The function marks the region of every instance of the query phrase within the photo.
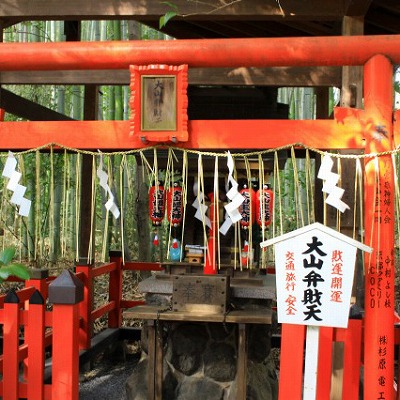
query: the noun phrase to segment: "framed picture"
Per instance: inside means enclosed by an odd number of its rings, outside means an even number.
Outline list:
[[[188,141],[187,122],[187,87],[188,83],[187,78],[187,65],[176,66],[160,65],[150,65],[146,66],[130,66],[131,80],[131,97],[130,101],[131,109],[131,133],[145,142],[165,142],[169,141],[176,142]]]

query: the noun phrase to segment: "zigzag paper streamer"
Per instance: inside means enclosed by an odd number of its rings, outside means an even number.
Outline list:
[[[24,186],[19,184],[19,180],[21,179],[22,175],[20,172],[16,171],[17,163],[16,159],[10,150],[2,173],[2,176],[9,178],[9,181],[7,185],[7,189],[13,192],[10,202],[15,205],[19,206],[19,214],[26,217],[29,215],[31,204],[31,200],[24,197],[27,188]]]
[[[207,210],[208,210],[208,206],[204,204],[204,194],[198,187],[197,183],[195,182],[193,189],[196,196],[196,198],[192,205],[196,210],[194,217],[203,222],[211,229],[211,222],[209,218],[206,214]],[[201,161],[201,155],[199,155],[198,166],[198,176],[201,176],[202,172]]]
[[[242,216],[238,209],[240,205],[244,202],[245,198],[239,193],[238,188],[238,184],[233,177],[234,167],[234,161],[232,155],[228,150],[227,164],[229,172],[228,177],[228,184],[230,183],[232,187],[227,193],[227,196],[231,202],[224,206],[227,213],[227,217],[222,225],[219,230],[221,234],[225,235],[233,223],[235,223],[242,219]]]
[[[339,180],[339,175],[335,173],[331,172],[334,163],[330,155],[326,154],[323,158],[321,164],[318,174],[318,178],[324,180],[322,191],[328,194],[328,195],[325,201],[328,204],[336,208],[343,213],[345,210],[351,208],[341,200],[345,190],[337,186],[336,186]]]
[[[103,159],[101,155],[100,157],[100,162],[99,166],[97,170],[97,177],[98,175],[100,185],[108,195],[108,200],[105,204],[105,208],[112,213],[115,219],[118,219],[120,215],[120,212],[117,206],[114,201],[114,196],[108,184],[108,175],[103,169]]]

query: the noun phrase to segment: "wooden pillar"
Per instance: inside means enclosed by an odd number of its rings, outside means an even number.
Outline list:
[[[52,320],[53,332],[53,341],[52,345],[53,351],[52,378],[52,399],[79,400],[79,304],[83,299],[84,290],[82,282],[70,271],[64,270],[49,286],[49,302],[53,304]]]
[[[19,362],[19,330],[20,324],[19,301],[18,295],[12,291],[7,294],[4,303],[4,311],[3,324],[4,328],[3,337],[3,358],[5,362],[3,369],[3,378],[2,382],[3,386],[3,399],[6,400],[19,399],[18,390]]]
[[[28,344],[29,365],[27,378],[28,384],[28,398],[34,400],[40,400],[44,399],[44,381],[45,359],[45,310],[46,306],[44,298],[38,289],[36,290],[29,300],[29,306],[28,323],[26,327],[26,341]]]
[[[89,264],[94,258],[94,243],[90,250],[90,237],[92,228],[94,229],[92,222],[93,215],[92,210],[92,177],[93,171],[92,156],[85,154],[82,157],[81,172],[81,196],[80,207],[79,252],[79,259],[88,259]],[[85,85],[84,100],[84,111],[83,120],[98,120],[98,91],[96,85]],[[80,41],[81,25],[81,21],[65,21],[64,25],[66,41],[69,42]]]
[[[394,250],[394,221],[395,215],[394,204],[395,200],[393,166],[390,154],[377,158],[366,158],[364,167],[365,179],[365,242],[373,248],[373,252],[365,258],[365,325],[364,348],[364,399],[381,399],[390,400],[394,399],[394,298],[395,257]],[[364,66],[364,99],[366,120],[370,121],[369,128],[365,133],[367,154],[386,151],[393,149],[393,125],[392,118],[393,96],[393,67],[390,60],[382,55],[375,55]]]
[[[247,366],[248,350],[247,335],[248,325],[242,323],[238,325],[238,349],[237,368],[237,400],[246,400],[247,378]]]
[[[110,272],[109,283],[109,301],[114,302],[115,306],[113,310],[109,312],[108,319],[108,328],[117,328],[121,327],[122,321],[122,311],[121,307],[122,293],[122,282],[123,278],[122,263],[122,251],[109,251],[110,261],[116,264],[116,269]]]
[[[342,200],[351,207],[343,214],[338,213],[337,210],[330,209],[329,218],[331,226],[335,223],[337,218],[340,218],[340,228],[342,233],[352,237],[355,227],[357,235],[359,226],[354,227],[354,214],[359,217],[356,221],[358,224],[361,209],[359,203],[354,208],[354,185],[356,174],[356,165],[354,159],[346,159],[344,158],[340,160],[341,170],[347,172],[342,177],[340,185],[345,191]],[[342,66],[342,80],[340,104],[343,107],[362,108],[363,69],[359,66]],[[331,393],[330,392],[331,400],[341,400],[343,396],[344,351],[345,351],[343,342],[337,341],[333,343],[333,367]],[[342,36],[363,35],[364,31],[364,17],[345,16],[342,21]],[[357,297],[357,293],[361,293],[360,287],[363,288],[363,273],[362,266],[357,262],[353,288],[353,300],[363,308],[362,299]],[[354,150],[342,150],[339,154],[355,154]],[[362,239],[357,236],[355,239]]]
[[[92,218],[94,218],[94,213],[92,213],[92,186],[93,164],[92,156],[85,154],[82,156],[81,177],[81,199],[80,222],[80,245],[79,252],[80,258],[88,258],[89,264],[94,258],[94,242],[90,250],[90,242],[91,230],[94,229],[94,224],[92,224]],[[85,85],[84,104],[84,120],[96,120],[98,112],[98,89],[96,85]]]
[[[329,118],[329,87],[318,87],[315,89],[316,99],[316,119],[325,119]],[[315,209],[315,221],[317,222],[324,223],[324,211],[323,194],[322,190],[323,184],[322,180],[317,178],[317,174],[315,174],[314,185],[315,183],[315,201],[314,205]],[[315,171],[319,170],[321,163],[321,155],[317,153],[315,161]]]

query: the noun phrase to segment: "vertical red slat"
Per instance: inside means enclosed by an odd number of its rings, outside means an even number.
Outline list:
[[[279,400],[301,400],[302,396],[303,370],[304,352],[305,326],[300,325],[282,324],[281,352],[280,367]]]
[[[45,352],[45,302],[39,291],[36,291],[30,300],[28,318],[28,322],[25,333],[27,337],[25,341],[28,345],[28,357],[29,365],[27,377],[28,387],[28,396],[29,400],[44,400],[44,382]]]
[[[79,308],[79,304],[53,304],[53,346],[52,399],[75,400],[79,400]]]
[[[362,336],[362,320],[349,320],[349,324],[345,334],[344,349],[344,363],[342,400],[357,400],[359,397],[360,371],[361,364]]]
[[[83,299],[79,306],[79,310],[81,319],[81,324],[79,332],[79,345],[80,349],[89,349],[91,345],[91,340],[93,333],[93,322],[91,317],[91,313],[93,308],[93,283],[92,270],[93,266],[86,263],[80,263],[76,265],[76,273],[79,273],[83,274],[83,283],[84,285],[83,294],[84,292]]]
[[[108,320],[108,326],[111,328],[117,328],[121,326],[122,320],[121,300],[122,298],[122,261],[121,252],[116,251],[112,251],[110,254],[110,262],[116,262],[116,269],[110,273],[109,288],[109,301],[115,301],[115,309],[109,313]]]
[[[317,388],[317,400],[329,400],[330,398],[331,385],[332,369],[332,355],[333,333],[333,328],[327,327],[320,327],[320,335],[318,357],[318,365]]]
[[[19,337],[19,305],[18,296],[14,293],[10,293],[11,297],[7,295],[4,305],[4,315],[3,338],[3,400],[14,400],[18,399],[18,388],[19,364],[18,359]],[[12,301],[13,302],[8,302],[7,298]]]

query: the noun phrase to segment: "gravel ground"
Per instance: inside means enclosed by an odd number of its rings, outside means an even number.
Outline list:
[[[102,359],[96,362],[93,369],[86,373],[82,373],[80,377],[80,381],[79,400],[126,400],[125,389],[125,382],[132,372],[139,359],[137,355],[127,357],[126,361],[122,361],[114,362]]]

